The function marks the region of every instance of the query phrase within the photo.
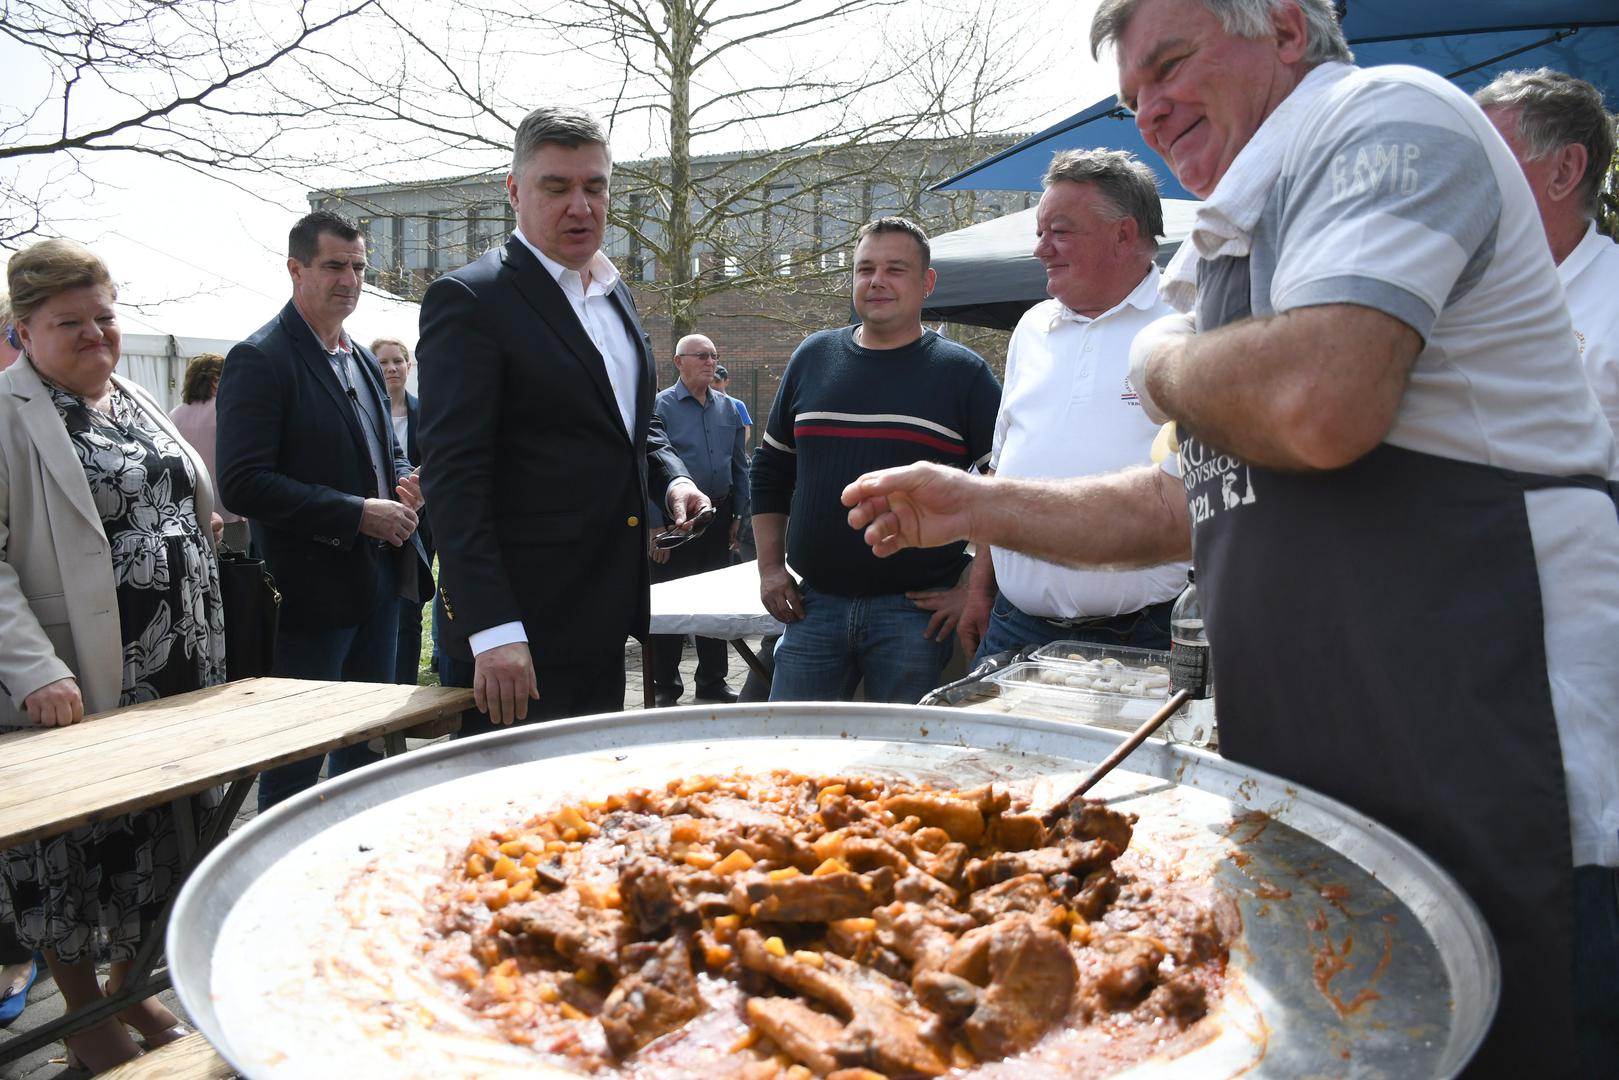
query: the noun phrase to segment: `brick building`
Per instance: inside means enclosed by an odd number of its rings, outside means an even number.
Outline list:
[[[1036,194],[1020,192],[929,193],[926,185],[1017,141],[1010,135],[968,140],[921,140],[806,154],[786,163],[762,155],[720,154],[691,159],[691,217],[705,221],[686,273],[674,280],[662,244],[667,231],[657,216],[667,194],[668,159],[615,163],[614,192],[604,249],[630,283],[659,361],[660,386],[674,382],[672,304],[688,302],[695,330],[713,338],[731,375],[731,392],[743,400],[756,419],[756,439],[788,357],[808,332],[849,321],[849,265],[854,234],[863,222],[885,214],[901,213],[919,221],[934,235],[1034,205]],[[504,193],[505,171],[308,194],[312,209],[335,209],[357,219],[367,240],[371,283],[418,301],[430,281],[505,241],[516,224]],[[1007,334],[969,327],[945,327],[945,332],[977,349],[1000,371]]]

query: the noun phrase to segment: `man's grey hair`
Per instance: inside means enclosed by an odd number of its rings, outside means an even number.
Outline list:
[[[512,174],[520,177],[523,169],[536,151],[545,144],[556,144],[571,148],[592,144],[601,146],[611,160],[606,132],[597,119],[585,111],[568,107],[542,106],[528,113],[518,127],[514,143]]]
[[[1290,4],[1299,8],[1305,16],[1307,30],[1307,45],[1304,62],[1312,66],[1329,61],[1353,62],[1353,55],[1343,34],[1333,0],[1201,0],[1204,6],[1217,17],[1227,32],[1240,37],[1258,40],[1272,33],[1272,13]],[[1102,0],[1091,24],[1090,42],[1093,58],[1097,58],[1103,45],[1116,42],[1125,32],[1141,0]]]
[[[1519,140],[1530,161],[1542,159],[1573,143],[1585,146],[1588,158],[1580,186],[1584,209],[1593,218],[1599,210],[1599,195],[1604,176],[1612,165],[1615,148],[1614,120],[1605,109],[1603,95],[1593,84],[1568,74],[1543,67],[1536,70],[1517,70],[1504,73],[1473,94],[1475,102],[1484,108],[1518,110],[1516,125]]]
[[[1042,179],[1043,186],[1048,189],[1058,182],[1088,183],[1093,185],[1115,212],[1115,220],[1130,217],[1136,221],[1142,246],[1149,253],[1155,250],[1157,238],[1163,235],[1163,213],[1155,176],[1151,169],[1129,152],[1115,150],[1075,149],[1056,152]]]

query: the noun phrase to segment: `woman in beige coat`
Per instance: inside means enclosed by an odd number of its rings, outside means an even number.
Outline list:
[[[111,276],[99,258],[78,244],[53,239],[13,255],[7,269],[11,307],[24,355],[0,374],[0,699],[0,727],[73,725],[92,713],[219,683],[225,678],[223,618],[214,550],[213,494],[205,466],[146,392],[115,375],[120,343]],[[179,851],[173,814],[165,807],[100,822],[0,854],[0,918],[13,923],[23,944],[42,950],[70,1009],[101,998],[95,962],[111,961],[111,987],[120,983],[138,947],[140,931],[177,887]],[[124,1024],[112,1019],[69,1038],[69,1047],[91,1071],[101,1071],[140,1053]],[[154,998],[119,1015],[153,1046],[186,1033]]]

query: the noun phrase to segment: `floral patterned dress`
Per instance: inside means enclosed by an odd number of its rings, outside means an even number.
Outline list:
[[[115,576],[123,655],[121,707],[224,682],[226,641],[216,559],[196,519],[194,496],[196,478],[189,456],[130,396],[114,386],[108,416],[87,405],[82,398],[52,385],[48,387],[84,471],[108,540]],[[165,805],[100,822],[0,853],[0,918],[13,923],[24,946],[52,950],[63,962],[130,959],[138,948],[142,925],[152,922],[174,890],[179,878],[180,852],[173,812]],[[207,793],[195,809],[204,812],[218,804],[217,793]]]

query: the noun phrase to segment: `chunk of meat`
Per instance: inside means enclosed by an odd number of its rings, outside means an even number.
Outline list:
[[[1070,806],[1069,815],[1053,828],[1054,833],[1082,840],[1096,839],[1108,841],[1121,852],[1128,849],[1137,815],[1115,811],[1099,801],[1088,800]]]
[[[1206,989],[1189,972],[1179,971],[1164,980],[1152,990],[1135,1012],[1138,1017],[1147,1020],[1160,1019],[1185,1026],[1202,1017],[1207,1011]]]
[[[877,906],[891,901],[894,881],[894,872],[885,867],[867,874],[840,872],[818,875],[801,875],[779,879],[757,874],[747,876],[745,884],[748,899],[758,905],[755,914],[758,919],[771,922],[824,922],[867,915]]]
[[[1040,817],[1032,814],[1000,814],[990,820],[989,827],[990,843],[1006,851],[1023,851],[1041,847],[1047,842],[1047,830]]]
[[[620,866],[619,888],[624,911],[639,932],[644,935],[650,935],[668,926],[679,910],[670,863],[651,857],[632,858]]]
[[[691,802],[690,809],[694,816],[719,820],[746,827],[763,825],[787,829],[789,821],[780,815],[763,810],[744,800],[729,796],[713,796]]]
[[[909,873],[905,874],[895,886],[894,895],[896,900],[921,904],[933,904],[953,907],[960,897],[956,889],[929,874],[913,868]]]
[[[942,967],[947,962],[956,942],[955,935],[940,926],[930,917],[927,910],[917,906],[896,904],[875,911],[878,941],[892,949],[911,963],[913,973]]]
[[[1028,873],[971,894],[968,903],[968,912],[982,924],[988,924],[1014,913],[1028,914],[1043,922],[1049,922],[1062,911],[1053,899],[1046,879],[1037,873]]]
[[[1070,1012],[1077,976],[1073,952],[1062,934],[1027,917],[1013,917],[996,924],[988,949],[989,984],[979,996],[976,1008],[962,1026],[968,1045],[981,1060],[1001,1058],[1030,1048],[1054,1027],[1064,1022]]]
[[[954,885],[960,882],[968,859],[969,849],[964,843],[948,842],[940,847],[931,857],[920,860],[919,864],[924,871],[941,881]]]
[[[842,847],[844,860],[856,871],[867,871],[883,866],[889,867],[898,875],[903,876],[911,870],[910,860],[890,842],[880,838],[852,837],[844,841]]]
[[[1131,1007],[1142,1000],[1157,980],[1159,967],[1167,952],[1158,942],[1130,935],[1112,934],[1094,939],[1088,951],[1095,967],[1087,972],[1089,984],[1094,987],[1105,1007],[1115,1009]]]
[[[1121,851],[1107,840],[1066,840],[1059,845],[1022,852],[1001,852],[983,859],[974,859],[966,865],[966,879],[971,892],[1024,874],[1037,873],[1047,877],[1066,872],[1077,876],[1112,862]]]
[[[869,812],[865,804],[846,794],[829,797],[818,809],[822,821],[828,830],[836,830],[869,818]]]
[[[925,827],[940,828],[950,835],[953,840],[970,845],[981,842],[985,831],[984,813],[975,802],[937,794],[912,792],[891,796],[883,802],[883,808],[893,814],[898,821],[910,816],[918,817]]]
[[[618,982],[605,1001],[599,1018],[610,1050],[619,1058],[626,1057],[657,1038],[679,1028],[702,1011],[704,1006],[692,968],[687,943],[677,936],[657,944],[643,943],[626,948],[624,955],[625,966],[638,965]]]
[[[948,1023],[957,1023],[969,1016],[978,1005],[979,988],[961,977],[937,970],[923,971],[914,978],[912,986],[918,1002]]]
[[[508,906],[497,912],[492,922],[495,929],[521,937],[527,937],[550,948],[567,959],[581,966],[604,969],[617,974],[620,949],[632,940],[631,929],[619,911],[583,906],[572,889],[552,894],[546,894],[519,905]]]
[[[810,1008],[795,999],[779,997],[753,997],[748,999],[745,1009],[749,1022],[792,1059],[806,1066],[818,1075],[825,1075],[837,1069],[838,1064],[828,1048],[842,1036],[845,1024],[837,1018]]]
[[[1104,867],[1087,873],[1072,901],[1073,908],[1088,921],[1095,921],[1119,895],[1119,883],[1117,875],[1111,867]]]
[[[829,1049],[841,1066],[876,1068],[888,1073],[940,1076],[949,1071],[950,1063],[947,1051],[924,1036],[922,1020],[907,1014],[891,1003],[867,998],[861,1010],[845,1028],[842,1037]]]
[[[820,968],[790,957],[777,956],[766,947],[764,939],[755,929],[742,929],[737,938],[737,958],[743,967],[766,976],[785,986],[829,1007],[840,1017],[847,1019],[854,1015],[857,1005],[857,996],[843,980]]]

